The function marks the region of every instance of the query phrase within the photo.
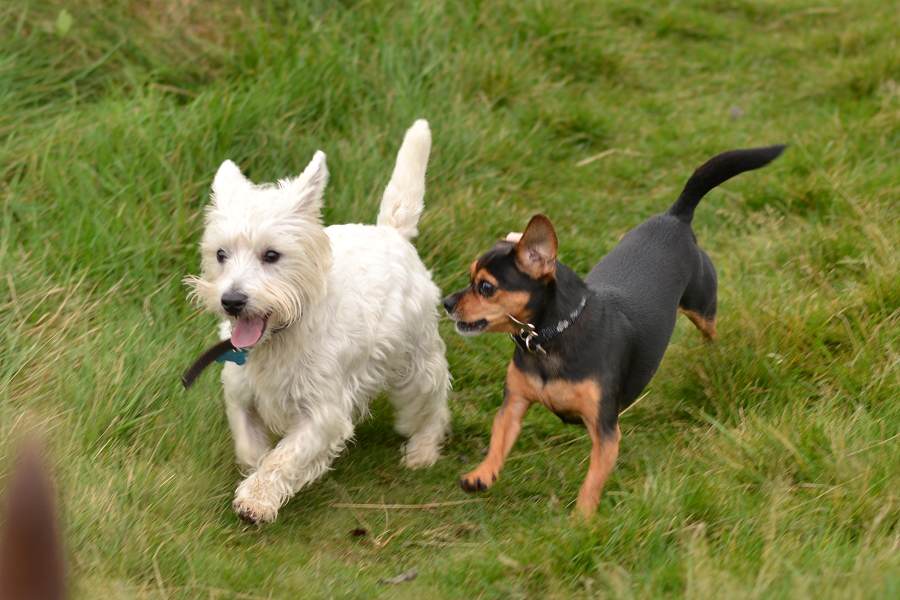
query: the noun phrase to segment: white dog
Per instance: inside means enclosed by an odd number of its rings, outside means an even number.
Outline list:
[[[395,429],[407,438],[402,461],[411,469],[435,463],[450,420],[446,400],[450,381],[443,342],[438,333],[438,290],[411,243],[423,206],[425,176],[431,139],[428,123],[420,119],[406,133],[391,179],[384,192],[376,225],[347,224],[322,227],[320,212],[328,174],[324,154],[319,150],[299,177],[265,185],[253,185],[230,160],[223,163],[215,176],[202,244],[202,276],[187,280],[206,308],[226,318],[222,333],[236,348],[249,349],[245,364],[226,363],[222,375],[227,413],[238,462],[249,474],[237,488],[233,505],[240,518],[253,522],[272,522],[279,508],[296,492],[322,475],[353,434],[355,421],[367,414],[369,401],[381,391],[387,391],[396,411]],[[273,447],[269,437],[273,434],[281,439]]]

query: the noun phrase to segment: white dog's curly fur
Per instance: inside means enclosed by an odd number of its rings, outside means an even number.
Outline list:
[[[227,362],[222,372],[226,409],[238,462],[249,474],[236,490],[233,507],[242,518],[256,523],[275,520],[279,508],[296,492],[322,475],[352,436],[355,422],[366,413],[370,399],[386,389],[396,410],[395,430],[407,437],[402,460],[410,469],[435,463],[450,422],[446,400],[450,381],[443,342],[437,331],[439,291],[409,240],[415,236],[422,207],[431,136],[427,122],[419,119],[406,133],[391,179],[384,192],[376,225],[347,224],[322,227],[320,214],[327,173],[324,154],[318,151],[300,176],[271,185],[253,185],[230,160],[223,163],[215,176],[202,244],[202,276],[187,279],[198,299],[211,311],[226,318],[221,333],[240,346],[252,346],[245,366]],[[228,315],[221,299],[228,292],[240,294],[247,302],[236,318]],[[272,434],[281,438],[273,447],[270,438]]]

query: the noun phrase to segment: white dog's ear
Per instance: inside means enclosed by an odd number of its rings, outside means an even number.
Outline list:
[[[212,186],[212,190],[217,196],[229,194],[235,190],[243,188],[247,186],[249,182],[235,163],[230,160],[225,160],[220,166],[214,178]]]
[[[292,195],[297,210],[308,214],[314,218],[318,218],[321,210],[324,191],[328,180],[328,172],[325,153],[318,150],[302,173],[296,178],[288,182],[284,188]]]

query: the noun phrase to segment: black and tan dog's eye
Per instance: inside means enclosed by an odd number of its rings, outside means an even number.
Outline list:
[[[281,255],[280,253],[274,250],[267,250],[263,256],[263,262],[268,263],[274,263],[278,261]]]
[[[486,298],[492,296],[494,293],[496,288],[493,284],[485,280],[483,280],[477,283],[477,290],[479,294]]]
[[[226,259],[226,255],[225,250],[221,248],[217,250],[216,255],[217,260],[219,264],[223,264]]]

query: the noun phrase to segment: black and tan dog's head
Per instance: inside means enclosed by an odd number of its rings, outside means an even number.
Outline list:
[[[500,332],[513,333],[519,330],[509,317],[529,323],[544,304],[549,288],[555,284],[558,241],[552,224],[546,216],[538,214],[531,219],[522,235],[511,234],[471,264],[470,271],[470,285],[444,299],[443,304],[448,314],[455,323],[457,332],[463,335],[476,335],[483,332]]]

